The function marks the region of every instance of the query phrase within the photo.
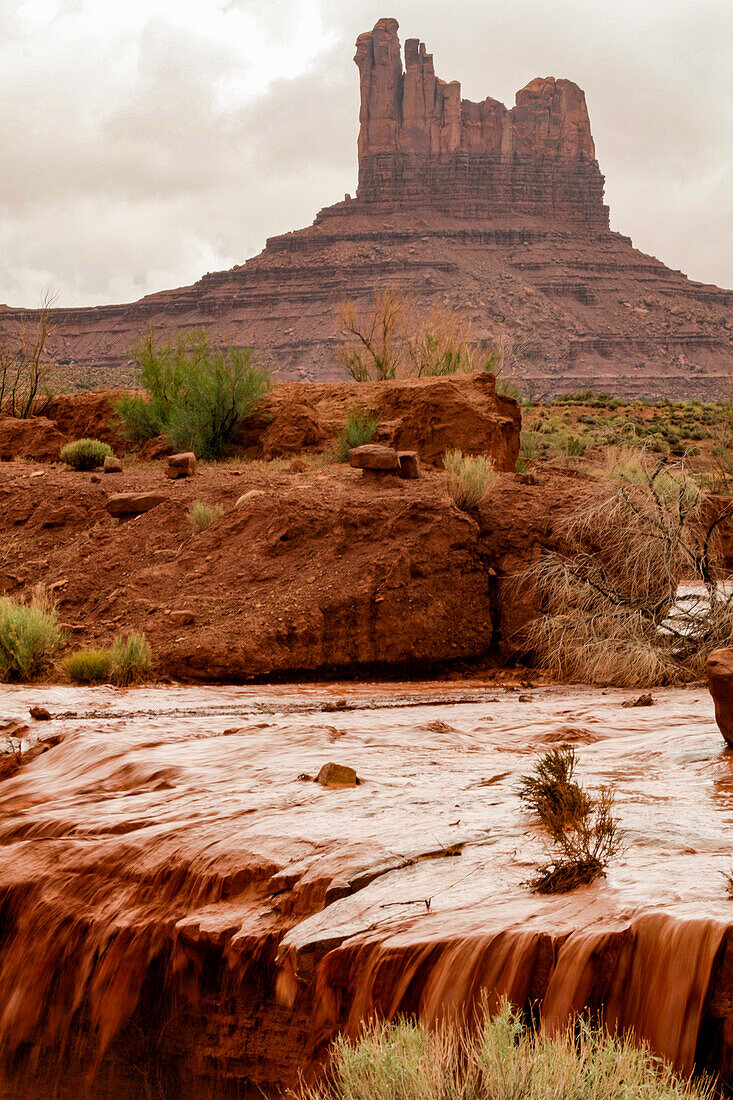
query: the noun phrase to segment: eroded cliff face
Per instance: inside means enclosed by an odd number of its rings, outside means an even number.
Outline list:
[[[597,163],[584,92],[570,80],[537,77],[516,94],[516,105],[510,109],[490,96],[478,104],[461,98],[460,82],[437,79],[432,56],[418,39],[407,39],[403,71],[397,20],[381,18],[372,31],[358,36],[355,59],[360,75],[359,186],[356,199],[362,203],[428,203],[457,216],[494,216],[505,212],[547,216],[585,225],[608,227],[608,209],[603,203],[603,178]]]

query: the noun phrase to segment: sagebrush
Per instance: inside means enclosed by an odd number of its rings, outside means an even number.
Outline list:
[[[116,639],[111,650],[112,680],[120,686],[126,686],[143,681],[149,677],[152,667],[152,657],[150,648],[144,634],[131,633],[127,636]]]
[[[676,1076],[669,1065],[629,1037],[609,1034],[581,1018],[571,1021],[565,1029],[549,1035],[529,1028],[521,1015],[504,1001],[492,1019],[484,1011],[474,1026],[443,1024],[432,1029],[404,1018],[392,1024],[372,1022],[356,1042],[339,1037],[333,1044],[330,1067],[321,1083],[298,1090],[296,1100],[713,1100],[712,1084],[703,1081],[695,1085]]]
[[[563,893],[589,883],[604,874],[609,862],[623,850],[623,840],[614,812],[614,796],[610,788],[602,788],[597,792],[588,792],[573,778],[577,764],[576,751],[570,746],[560,746],[545,752],[538,761],[532,774],[521,778],[520,799],[538,816],[551,844],[548,863],[542,867],[530,884],[539,893]]]
[[[91,438],[83,438],[65,445],[60,452],[60,460],[76,470],[86,471],[95,469],[103,465],[106,457],[113,455],[113,450],[109,445],[99,440]]]
[[[221,459],[233,446],[239,429],[257,410],[270,386],[269,372],[257,364],[252,349],[231,347],[224,351],[211,348],[207,332],[201,329],[189,334],[179,333],[175,339],[158,345],[152,332],[129,353],[141,367],[139,381],[148,396],[126,395],[115,404],[127,438],[138,443],[165,433],[177,451],[192,451],[201,459]]]
[[[26,681],[31,680],[46,670],[63,642],[63,635],[59,625],[58,613],[52,600],[42,587],[38,587],[27,602],[22,602],[9,597],[0,597],[0,681]]]
[[[85,647],[70,654],[63,662],[63,669],[74,683],[98,683],[111,681],[112,653],[109,648],[101,648],[97,649]]]

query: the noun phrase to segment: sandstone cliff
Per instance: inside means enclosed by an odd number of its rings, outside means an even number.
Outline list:
[[[516,105],[510,110],[492,97],[477,103],[461,99],[460,83],[436,79],[432,56],[417,38],[405,43],[405,68],[403,72],[396,19],[381,19],[372,31],[358,37],[355,60],[360,74],[359,188],[356,196],[361,203],[389,202],[430,204],[449,213],[471,217],[518,213],[554,217],[587,225],[608,226],[608,210],[603,203],[603,178],[597,164],[584,92],[572,81],[536,78],[516,95]]]
[[[407,41],[403,66],[396,21],[387,19],[358,39],[356,57],[361,87],[358,194],[321,211],[311,227],[270,239],[263,253],[228,271],[209,273],[192,286],[150,295],[131,305],[56,310],[53,347],[68,382],[94,388],[130,385],[136,375],[127,350],[153,325],[161,336],[204,325],[218,343],[251,344],[281,378],[323,380],[342,377],[334,352],[338,340],[335,305],[346,296],[367,302],[376,286],[407,286],[422,308],[437,306],[459,311],[470,321],[477,341],[511,340],[528,389],[537,397],[589,387],[633,397],[711,397],[727,393],[733,366],[733,292],[694,282],[634,248],[628,238],[610,231],[584,94],[572,81],[538,78],[520,91],[511,110],[492,98],[477,104],[460,98],[460,85],[436,79],[431,56],[415,38]],[[0,307],[0,334],[17,330],[21,311]]]

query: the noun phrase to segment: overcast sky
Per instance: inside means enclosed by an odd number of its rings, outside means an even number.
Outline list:
[[[401,39],[420,36],[434,56],[438,76],[461,81],[465,98],[492,96],[512,105],[515,92],[536,75],[572,78],[585,89],[613,227],[630,235],[636,245],[697,279],[733,288],[733,0],[392,0],[89,0],[0,0],[0,303],[35,305],[45,285],[54,286],[61,306],[119,302],[195,281],[202,274],[241,263],[262,248],[266,237],[310,224],[317,211],[356,188],[357,71],[352,61],[356,36],[384,15],[399,19]]]

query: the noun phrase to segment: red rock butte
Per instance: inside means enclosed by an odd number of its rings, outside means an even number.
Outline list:
[[[478,104],[461,98],[460,84],[436,78],[432,56],[417,39],[407,39],[403,62],[396,19],[380,19],[372,31],[358,37],[356,50],[361,96],[357,192],[322,210],[308,228],[269,239],[262,253],[232,270],[207,274],[192,286],[150,295],[133,304],[54,310],[53,350],[70,382],[98,388],[128,385],[136,377],[128,349],[153,325],[161,336],[205,325],[216,344],[252,345],[282,379],[327,380],[343,377],[334,354],[338,341],[336,305],[347,296],[366,304],[377,286],[408,288],[421,307],[443,306],[465,315],[478,342],[510,341],[534,397],[590,388],[632,397],[710,398],[727,393],[733,366],[733,292],[696,282],[633,247],[630,239],[611,229],[583,90],[567,79],[536,78],[518,93],[512,109],[489,97]],[[0,334],[14,331],[24,315],[22,310],[0,307]]]

